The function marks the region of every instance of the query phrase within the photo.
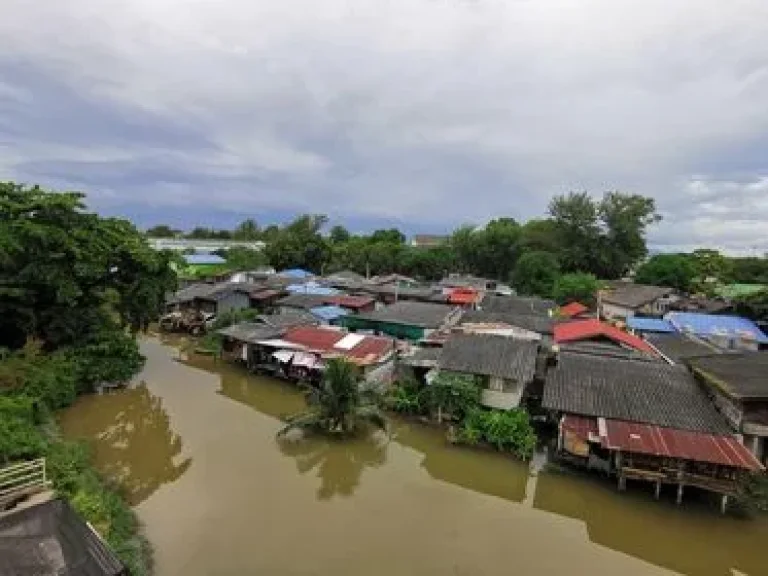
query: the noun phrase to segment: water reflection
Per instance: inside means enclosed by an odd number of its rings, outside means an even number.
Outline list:
[[[525,464],[494,452],[456,446],[449,444],[443,431],[429,428],[419,424],[402,423],[397,428],[394,440],[398,443],[418,451],[424,455],[421,465],[433,478],[471,490],[517,502],[521,502],[525,499],[528,476],[528,468]]]
[[[191,463],[191,458],[179,459],[182,452],[182,440],[171,428],[169,417],[161,398],[150,393],[144,382],[131,388],[101,396],[82,397],[70,410],[63,413],[60,419],[61,429],[68,437],[87,440],[93,448],[95,463],[102,474],[120,485],[130,503],[135,505],[145,500],[162,485],[174,481],[187,471]]]
[[[316,491],[319,500],[331,500],[334,496],[347,497],[352,496],[359,486],[365,468],[377,468],[386,462],[388,444],[377,435],[353,440],[317,439],[302,438],[298,439],[286,438],[277,442],[280,450],[283,454],[295,459],[298,472],[302,475],[315,470],[321,484]]]
[[[716,506],[710,506],[697,499],[692,491],[686,495],[683,506],[679,508],[674,504],[673,490],[669,489],[660,502],[654,501],[650,490],[637,483],[619,495],[613,485],[600,479],[570,473],[544,472],[539,475],[534,502],[536,508],[583,521],[593,542],[681,573],[704,576],[721,576],[735,574],[734,570],[750,575],[765,574],[767,570],[764,557],[754,553],[768,542],[768,525],[763,517],[752,520],[720,515]]]

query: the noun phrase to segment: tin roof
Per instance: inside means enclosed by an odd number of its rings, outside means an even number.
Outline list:
[[[665,316],[680,332],[689,332],[698,336],[707,337],[727,336],[733,338],[741,338],[753,340],[759,343],[768,344],[768,337],[758,327],[755,323],[748,319],[736,316],[703,314],[699,313],[671,312]]]
[[[448,296],[448,301],[450,304],[461,305],[469,305],[477,303],[480,298],[480,293],[476,290],[472,288],[466,288],[463,287],[459,288],[455,288],[451,290]]]
[[[676,332],[675,328],[669,321],[661,319],[632,316],[627,319],[627,327],[631,329],[643,332],[670,333]]]
[[[216,254],[189,254],[183,255],[186,265],[212,265],[225,264],[227,260]]]
[[[733,436],[717,435],[669,428],[618,420],[605,419],[605,435],[600,438],[604,448],[623,451],[723,465],[756,471],[764,469],[753,454]]]
[[[644,340],[596,319],[585,319],[556,325],[554,329],[554,339],[556,343],[586,340],[602,337],[652,355],[655,355],[655,351]]]
[[[447,371],[484,375],[515,380],[521,383],[532,382],[535,373],[538,343],[496,335],[484,334],[452,334],[443,347],[438,366]]]
[[[550,300],[532,297],[502,296],[487,293],[481,304],[482,310],[489,312],[495,312],[521,314],[531,314],[548,315],[549,311],[557,306],[554,301]]]
[[[293,268],[291,269],[286,269],[279,272],[280,276],[297,279],[302,279],[307,278],[313,276],[312,272],[299,268]]]
[[[368,313],[359,315],[359,318],[374,321],[406,325],[428,328],[437,328],[447,321],[454,308],[445,304],[410,301],[398,301],[387,307]]]
[[[325,300],[326,303],[354,310],[364,308],[372,304],[376,301],[373,297],[365,295],[353,295],[339,294],[337,295],[328,296]]]
[[[283,340],[300,345],[308,349],[326,355],[336,355],[344,357],[348,360],[358,364],[373,364],[379,362],[394,349],[394,344],[391,339],[373,336],[350,334],[341,331],[315,327],[297,327],[289,330],[283,335]],[[345,346],[337,347],[342,341],[350,336],[357,336],[351,347]]]
[[[599,432],[598,431],[597,418],[584,416],[573,414],[567,414],[562,417],[560,424],[562,429],[570,431],[577,435],[580,438],[588,440],[591,436],[598,436]]]
[[[348,314],[348,310],[345,309],[338,306],[328,305],[311,308],[310,313],[324,321],[332,321]]]
[[[726,393],[737,398],[749,400],[768,399],[768,352],[747,352],[739,354],[721,354],[697,358],[690,360],[691,366],[696,370],[714,379]]]
[[[584,305],[579,302],[572,302],[562,306],[558,309],[558,313],[560,316],[572,318],[589,312],[589,309]]]
[[[616,283],[612,289],[604,291],[602,295],[601,300],[606,303],[618,305],[626,308],[635,309],[643,306],[673,293],[673,288],[623,282],[621,283]]]

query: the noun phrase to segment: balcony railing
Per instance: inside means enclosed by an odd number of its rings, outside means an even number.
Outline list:
[[[12,464],[0,469],[0,511],[15,502],[49,488],[51,484],[47,477],[45,457],[39,459]]]

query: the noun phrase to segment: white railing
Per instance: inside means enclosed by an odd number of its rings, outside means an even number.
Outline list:
[[[13,464],[0,469],[0,508],[8,503],[45,490],[50,486],[50,482],[47,478],[45,457],[34,460]]]

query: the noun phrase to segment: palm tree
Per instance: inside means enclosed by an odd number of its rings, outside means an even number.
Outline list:
[[[282,436],[292,429],[314,429],[325,433],[344,434],[354,433],[363,423],[369,423],[381,429],[387,430],[387,419],[378,406],[375,394],[361,390],[355,366],[342,359],[333,359],[328,362],[320,387],[312,390],[308,398],[310,408],[306,411],[290,417],[286,426],[278,432],[278,436]]]

